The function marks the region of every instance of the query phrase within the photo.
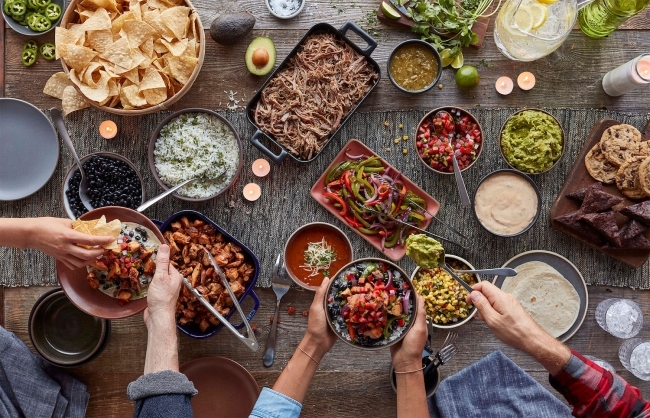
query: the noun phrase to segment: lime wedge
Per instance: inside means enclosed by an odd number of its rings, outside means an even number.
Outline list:
[[[448,66],[452,63],[453,59],[451,56],[451,50],[449,49],[443,49],[440,53],[441,60],[443,68]]]
[[[401,16],[398,11],[389,4],[388,3],[384,1],[381,5],[381,10],[382,12],[385,17],[391,20],[398,20]]]
[[[461,68],[462,67],[464,62],[464,58],[462,52],[459,52],[457,56],[453,58],[453,60],[451,64],[452,68],[457,69]]]
[[[515,13],[514,18],[514,22],[519,30],[523,32],[527,32],[532,30],[534,22],[533,19],[533,15],[529,7],[525,5],[521,5]]]
[[[537,29],[543,26],[547,20],[548,16],[548,10],[546,6],[538,2],[533,2],[528,5],[528,8],[532,15],[533,19],[533,24],[532,29]]]

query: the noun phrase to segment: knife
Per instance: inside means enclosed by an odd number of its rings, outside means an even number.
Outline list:
[[[390,2],[392,5],[394,7],[400,11],[400,12],[406,16],[407,15],[407,11],[405,7],[401,5],[399,0],[390,0]]]

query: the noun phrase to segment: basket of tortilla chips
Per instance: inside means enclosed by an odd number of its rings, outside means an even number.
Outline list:
[[[61,59],[64,72],[54,74],[46,84],[44,93],[60,98],[65,115],[73,111],[92,106],[108,112],[125,115],[139,115],[164,110],[177,101],[190,89],[202,66],[205,52],[205,34],[197,12],[188,0],[72,0],[55,32],[56,57]]]

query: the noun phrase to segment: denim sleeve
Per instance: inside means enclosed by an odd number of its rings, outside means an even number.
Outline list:
[[[133,417],[136,418],[193,418],[193,413],[190,402],[190,396],[182,394],[165,394],[163,395],[152,396],[138,400],[135,405]]]
[[[280,393],[264,387],[249,417],[250,418],[298,418],[300,414],[302,406],[300,403]]]

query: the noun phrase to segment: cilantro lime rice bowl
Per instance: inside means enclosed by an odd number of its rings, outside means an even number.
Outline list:
[[[200,178],[179,189],[174,195],[181,200],[192,201],[201,201],[211,199],[219,195],[229,188],[239,176],[243,156],[240,138],[235,130],[227,120],[215,112],[206,109],[190,108],[174,113],[161,122],[152,134],[149,144],[148,154],[150,168],[154,177],[164,190],[193,178]]]
[[[337,274],[329,283],[324,303],[329,325],[336,335],[347,344],[366,350],[377,350],[392,346],[401,340],[410,329],[416,317],[417,306],[414,288],[409,276],[394,263],[378,258],[363,258],[352,262],[341,268]]]

